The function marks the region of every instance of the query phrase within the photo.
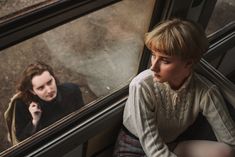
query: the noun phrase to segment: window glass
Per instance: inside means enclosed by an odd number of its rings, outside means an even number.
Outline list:
[[[235,47],[232,48],[226,51],[225,55],[223,59],[219,65],[218,68],[218,70],[234,83],[235,83],[235,64],[234,60],[235,56]]]
[[[128,84],[131,79],[136,75],[140,59],[144,46],[143,39],[144,33],[148,31],[149,26],[155,0],[125,0],[92,13],[70,22],[18,44],[4,50],[0,51],[0,69],[2,73],[0,77],[1,86],[0,93],[1,98],[0,102],[1,106],[0,113],[0,129],[1,127],[0,136],[1,143],[0,148],[1,152],[9,146],[6,135],[7,131],[4,122],[3,114],[7,107],[10,99],[15,92],[15,87],[17,80],[26,66],[36,60],[41,60],[52,66],[56,75],[61,82],[72,82],[80,85],[83,97],[85,103],[93,102],[99,98],[103,98],[114,91]]]
[[[60,0],[0,0],[0,23],[7,19],[24,14],[28,12],[44,6],[55,2]]]
[[[208,35],[218,30],[231,22],[235,20],[235,13],[234,15],[235,9],[235,1],[233,0],[217,0],[216,5],[213,12],[207,27],[206,32]]]
[[[235,13],[234,15],[235,9],[235,1],[233,0],[217,0],[215,7],[207,27],[206,30],[207,35],[210,35],[220,30],[221,31],[222,29],[226,30],[226,27],[230,27],[235,20]],[[234,38],[229,37],[232,39],[226,39],[227,43],[232,43],[229,45],[223,42],[219,44],[224,44],[224,45],[222,49],[220,48],[218,52],[216,49],[216,56],[212,58],[207,58],[206,60],[213,66],[233,82],[235,82],[235,68],[234,70],[235,65],[233,60],[234,56],[234,48],[231,48],[233,43]]]

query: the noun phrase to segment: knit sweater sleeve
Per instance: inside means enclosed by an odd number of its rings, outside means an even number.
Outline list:
[[[152,100],[151,95],[148,89],[144,87],[144,85],[137,82],[133,82],[130,84],[129,91],[129,97],[126,104],[125,110],[129,110],[127,111],[123,111],[127,113],[126,123],[124,118],[124,125],[133,133],[138,137],[142,147],[145,153],[148,157],[176,157],[176,155],[169,150],[167,146],[164,142],[159,134],[157,120],[156,109],[156,107],[155,103],[154,105]]]
[[[215,134],[218,140],[218,141],[223,142],[232,146],[235,147],[235,124],[230,115],[226,107],[225,101],[220,93],[218,88],[214,85],[206,92],[203,97],[200,104],[202,111],[203,115],[205,116],[212,127]]]

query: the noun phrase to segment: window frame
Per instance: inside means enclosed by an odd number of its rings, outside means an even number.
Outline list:
[[[74,146],[71,141],[80,137],[82,138],[77,141],[76,144],[81,144],[101,130],[105,127],[103,124],[95,124],[89,120],[98,115],[97,119],[105,120],[104,118],[105,114],[111,114],[116,113],[120,114],[124,107],[124,102],[126,101],[128,94],[128,84],[113,93],[103,98],[88,104],[80,110],[60,120],[56,124],[51,126],[46,130],[38,133],[18,145],[12,147],[0,153],[1,156],[9,157],[20,156],[49,156],[57,151],[61,155],[67,151],[71,150]],[[92,12],[105,7],[121,1],[123,0],[65,0],[63,1],[59,1],[35,10],[26,14],[7,20],[0,24],[0,51],[49,30],[66,23],[70,21],[88,14]],[[190,3],[186,2],[183,6],[175,5],[181,2],[178,0],[156,0],[149,27],[149,31],[158,23],[162,20],[172,17],[180,17],[185,18],[189,11]],[[146,69],[148,66],[150,55],[149,51],[145,46],[144,48],[137,74]],[[90,127],[94,127],[95,126],[100,125],[100,129],[95,132],[90,132],[83,137],[85,130]],[[199,22],[204,21],[204,26],[211,15],[204,16],[206,5],[201,12],[200,17],[205,17],[203,20],[199,18]],[[207,13],[212,11],[210,7]],[[67,134],[71,132],[71,136]],[[61,146],[64,150],[60,150]]]
[[[42,33],[63,24],[92,12],[107,6],[121,1],[122,0],[66,0],[64,1],[59,1],[54,3],[32,11],[32,12],[27,13],[20,16],[16,16],[15,18],[7,20],[0,24],[0,51],[6,48],[14,45],[25,40]]]
[[[228,50],[234,47],[235,31],[235,21],[233,21],[229,23],[215,32],[208,36],[210,47],[206,54],[205,53],[203,57],[207,62],[211,63],[217,58],[219,59],[217,63],[213,66],[217,69],[220,67],[227,53],[228,52],[223,50]]]
[[[0,46],[0,51],[49,30],[75,19],[83,16],[97,10],[121,1],[122,0],[82,0],[78,1],[72,0],[66,0],[68,1],[57,2],[21,16],[15,18],[0,24],[0,42],[2,43]],[[60,120],[54,125],[51,126],[44,131],[40,132],[18,144],[0,153],[0,155],[7,157],[22,156],[28,155],[29,156],[33,156],[37,153],[37,156],[44,156],[53,152],[58,152],[59,146],[64,145],[70,149],[75,146],[69,146],[68,144],[71,138],[68,139],[63,136],[72,130],[76,132],[73,137],[77,137],[81,129],[90,123],[89,118],[109,108],[114,104],[121,101],[119,100],[125,101],[128,94],[128,84],[113,93],[99,100],[90,103],[81,109],[66,117]],[[166,17],[168,13],[170,5],[172,5],[171,0],[157,0],[155,4],[149,28],[150,31],[156,24]],[[138,73],[147,68],[148,62],[150,54],[145,46],[140,63]],[[83,141],[96,133],[93,132],[86,136],[84,140],[79,140],[80,143],[85,142]]]

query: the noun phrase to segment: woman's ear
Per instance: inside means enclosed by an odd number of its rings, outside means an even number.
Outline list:
[[[185,66],[187,68],[192,68],[192,67],[194,63],[195,62],[191,59],[189,60],[187,60]]]

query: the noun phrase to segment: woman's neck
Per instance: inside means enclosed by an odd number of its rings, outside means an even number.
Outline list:
[[[173,80],[172,82],[168,82],[171,88],[171,89],[176,90],[180,89],[185,82],[189,77],[191,75],[191,71],[190,71],[186,73],[181,77],[181,78]]]

